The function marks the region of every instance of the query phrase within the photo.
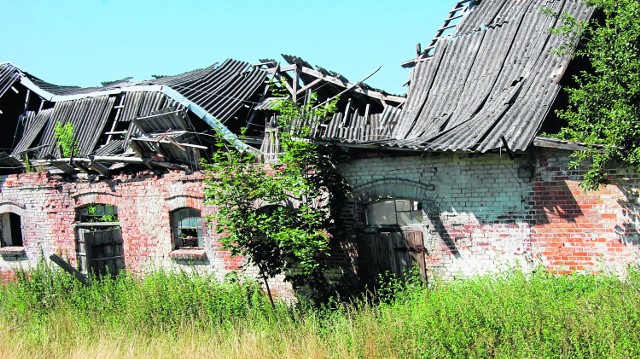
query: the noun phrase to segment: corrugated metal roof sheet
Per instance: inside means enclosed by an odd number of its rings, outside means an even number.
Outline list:
[[[85,156],[93,152],[106,123],[114,104],[115,98],[111,96],[103,96],[101,97],[91,97],[73,101],[67,101],[56,103],[51,114],[50,121],[47,122],[42,136],[39,145],[44,147],[40,151],[38,157],[44,157],[44,156],[57,153],[55,142],[54,130],[56,123],[66,124],[71,123],[74,129],[75,139],[78,149],[76,156]]]
[[[332,116],[329,122],[318,124],[313,124],[312,129],[312,136],[317,139],[324,140],[335,140],[348,143],[357,143],[389,139],[391,136],[391,132],[399,118],[401,118],[404,114],[402,110],[394,107],[388,106],[380,114],[376,114],[366,117],[355,112],[350,114],[345,118],[343,113],[338,113]]]
[[[42,130],[49,120],[53,111],[53,108],[49,109],[45,109],[40,111],[32,117],[28,117],[26,122],[22,137],[16,146],[12,154],[14,156],[19,154],[27,150],[31,146],[33,142],[42,131]]]
[[[193,131],[193,127],[185,110],[176,110],[172,108],[168,108],[169,111],[163,111],[153,115],[135,118],[134,121],[135,125],[142,131],[146,133],[163,132],[169,130],[184,130]]]
[[[3,63],[5,64],[0,64],[0,97],[4,95],[6,91],[10,89],[13,84],[20,78],[20,74],[19,69],[12,65],[7,63]]]
[[[189,145],[196,141],[196,136],[189,132],[179,131],[156,135],[144,135],[131,139],[141,151],[150,155],[160,155],[167,161],[190,164],[197,164],[200,157],[200,150]]]
[[[181,94],[200,106],[223,123],[231,119],[232,115],[240,109],[244,102],[254,95],[259,86],[264,83],[267,74],[264,70],[252,69],[249,63],[228,59],[217,69],[209,69],[203,70],[200,77],[190,77],[191,81],[175,81],[172,87]]]
[[[127,123],[136,118],[147,116],[169,108],[185,110],[189,109],[217,130],[225,130],[221,123],[230,120],[244,103],[253,99],[259,86],[265,83],[267,72],[251,67],[249,63],[233,60],[226,60],[220,67],[216,65],[174,76],[163,77],[148,81],[138,82],[118,81],[102,87],[81,88],[72,86],[60,86],[48,83],[10,64],[0,64],[0,91],[5,91],[18,81],[24,79],[24,85],[35,91],[46,100],[54,103],[53,109],[41,110],[25,130],[24,135],[13,152],[17,154],[31,148],[38,148],[37,158],[56,153],[53,127],[58,123],[72,122],[79,146],[77,156],[84,156],[94,152],[97,143],[105,129],[106,122],[111,119]],[[131,126],[125,137],[125,142],[141,132],[137,127]],[[33,142],[39,138],[38,144]]]
[[[92,153],[94,155],[100,156],[120,154],[125,150],[125,140],[113,140],[105,145],[99,148]]]
[[[467,151],[484,152],[502,147],[503,136],[511,150],[525,150],[536,135],[560,88],[557,75],[568,62],[567,58],[553,53],[566,39],[551,34],[548,29],[559,24],[559,20],[542,12],[541,7],[548,7],[559,13],[566,12],[580,19],[588,19],[593,11],[583,3],[571,0],[536,0],[528,1],[506,0],[485,0],[460,24],[455,36],[438,42],[434,56],[428,60],[417,64],[412,74],[411,86],[405,106],[406,114],[400,121],[386,145],[437,151]]]

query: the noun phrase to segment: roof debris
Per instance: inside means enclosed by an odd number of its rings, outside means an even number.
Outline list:
[[[276,120],[273,104],[284,93],[298,103],[308,101],[314,92],[319,104],[338,97],[338,111],[331,118],[319,122],[294,124],[310,126],[314,140],[366,148],[385,146],[408,151],[454,151],[487,152],[506,148],[513,152],[524,151],[533,143],[550,143],[535,138],[553,105],[560,88],[559,80],[569,65],[569,58],[552,53],[567,40],[547,30],[563,20],[540,10],[545,7],[558,14],[565,11],[580,20],[591,18],[593,10],[582,2],[571,0],[466,0],[458,2],[427,47],[417,46],[416,58],[403,64],[412,68],[407,97],[393,95],[366,85],[363,81],[351,82],[339,73],[313,66],[298,56],[283,55],[286,65],[267,58],[255,64],[234,60],[173,76],[158,76],[146,81],[117,80],[103,83],[102,87],[83,88],[50,84],[8,63],[0,63],[0,119],[8,130],[0,134],[0,142],[5,152],[0,154],[1,172],[18,172],[33,164],[46,165],[68,174],[81,171],[107,176],[129,166],[139,166],[194,170],[198,168],[200,158],[210,156],[215,139],[220,135],[238,150],[259,152],[268,160],[278,148]],[[64,158],[55,143],[54,128],[57,123],[73,125],[77,149],[71,158]]]
[[[312,91],[317,93],[318,100],[324,101],[342,94],[339,105],[350,113],[349,119],[366,114],[381,114],[386,107],[400,105],[406,99],[372,89],[361,82],[351,83],[339,74],[317,69],[298,57],[283,55],[288,64],[284,66],[271,60],[256,65],[229,59],[220,64],[174,76],[155,76],[153,80],[135,82],[128,79],[106,82],[100,87],[83,88],[50,84],[6,62],[0,65],[0,120],[15,127],[15,131],[0,136],[1,145],[11,153],[1,158],[2,172],[20,172],[28,164],[42,164],[67,174],[83,171],[108,176],[113,169],[121,169],[123,165],[170,168],[193,170],[198,168],[200,158],[209,156],[217,136],[221,136],[239,150],[259,151],[261,139],[272,123],[275,114],[270,105],[277,86],[282,86],[294,100],[304,101]],[[63,158],[62,152],[56,145],[54,128],[57,123],[72,123],[77,149],[71,158]],[[242,128],[247,128],[246,138],[258,139],[258,143],[239,139]]]

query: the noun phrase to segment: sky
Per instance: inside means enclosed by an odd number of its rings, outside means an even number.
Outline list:
[[[275,59],[284,64],[281,54],[297,55],[310,63],[342,74],[352,82],[360,81],[380,66],[381,70],[365,82],[394,94],[405,94],[409,70],[401,68],[400,63],[415,57],[415,45],[420,42],[425,48],[457,1],[453,0],[342,1],[336,0],[313,1],[197,0],[168,1],[164,0],[0,0],[0,20],[3,30],[3,43],[0,49],[0,62],[12,62],[24,70],[44,80],[58,85],[99,86],[101,82],[131,77],[135,80],[149,79],[153,75],[172,75],[211,65],[229,58],[255,63],[262,59]]]

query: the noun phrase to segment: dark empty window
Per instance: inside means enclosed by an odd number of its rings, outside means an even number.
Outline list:
[[[200,211],[192,208],[183,208],[177,210],[172,213],[172,232],[174,244],[174,249],[187,248],[203,248],[203,237],[201,213]]]
[[[421,203],[416,201],[403,199],[385,199],[368,204],[366,208],[366,221],[368,226],[379,227],[398,227],[419,224],[421,224],[424,216],[422,209]]]
[[[3,213],[2,216],[2,247],[11,246],[23,246],[22,234],[21,217],[14,213]]]

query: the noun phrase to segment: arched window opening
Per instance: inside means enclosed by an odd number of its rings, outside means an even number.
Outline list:
[[[405,226],[418,225],[423,222],[424,213],[420,202],[406,199],[384,199],[379,201],[373,202],[367,205],[365,211],[367,225],[371,227],[388,228],[397,228]]]
[[[189,248],[203,248],[203,231],[201,213],[200,211],[192,208],[182,208],[172,212],[171,219],[172,234],[174,245],[174,249]]]
[[[123,251],[123,243],[121,230],[116,206],[105,204],[94,203],[81,207],[76,210],[76,217],[79,222],[75,222],[77,237],[77,241],[76,245],[79,270],[86,274],[91,273],[97,275],[104,275],[109,274],[113,276],[117,275],[125,266]]]
[[[1,245],[2,247],[17,246],[21,247],[23,244],[21,217],[14,213],[9,212],[2,214],[2,240]]]

